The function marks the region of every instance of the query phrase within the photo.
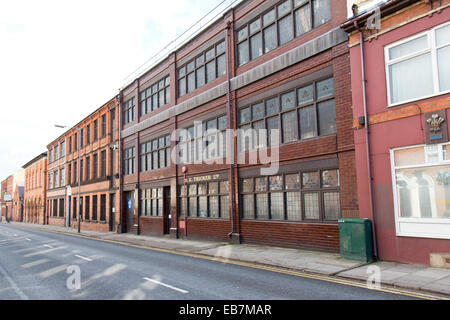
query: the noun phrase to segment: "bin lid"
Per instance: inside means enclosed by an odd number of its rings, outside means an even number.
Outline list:
[[[371,221],[367,218],[340,218],[342,219],[338,219],[338,223],[365,223],[369,221]]]

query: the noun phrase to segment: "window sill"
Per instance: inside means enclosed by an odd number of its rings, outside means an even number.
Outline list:
[[[396,229],[396,236],[407,237],[429,238],[442,239],[450,239],[450,219],[436,219],[432,218],[428,219],[418,218],[399,218],[397,222]]]
[[[315,224],[320,225],[318,224],[329,225],[338,225],[338,220],[289,220],[261,219],[257,219],[241,218],[241,221],[265,222],[267,222],[272,223],[270,222],[279,223],[288,223],[309,224]]]
[[[425,96],[416,98],[391,104],[388,104],[387,106],[388,110],[390,108],[398,107],[406,104],[410,104],[418,101],[427,99],[437,97],[448,94],[450,93],[450,90],[447,91],[438,93]]]

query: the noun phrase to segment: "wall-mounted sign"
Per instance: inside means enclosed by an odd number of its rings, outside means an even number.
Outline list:
[[[202,182],[205,181],[216,180],[220,178],[220,174],[212,174],[214,175],[210,175],[202,176],[192,177],[186,178],[186,183]]]
[[[12,201],[12,196],[7,194],[4,194],[4,201]]]
[[[448,133],[446,117],[446,109],[437,111],[425,114],[425,125],[426,143],[428,144],[443,143],[448,141]]]
[[[132,201],[130,198],[128,201],[128,209],[132,209]]]

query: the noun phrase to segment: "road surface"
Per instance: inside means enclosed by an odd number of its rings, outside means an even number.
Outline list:
[[[96,300],[113,299],[204,300],[272,300],[276,299],[289,300],[318,300],[337,299],[341,300],[362,299],[413,299],[413,297],[346,285],[220,262],[139,248],[118,244],[5,224],[0,224],[0,300],[37,299],[65,300],[70,299]]]

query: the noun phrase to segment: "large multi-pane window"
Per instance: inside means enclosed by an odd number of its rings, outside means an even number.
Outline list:
[[[91,219],[90,218],[90,198],[91,197],[87,196],[85,198],[85,215],[84,219],[87,220]]]
[[[163,214],[163,188],[159,187],[160,188],[156,188],[140,189],[140,216],[146,216],[161,217]]]
[[[105,137],[106,135],[106,114],[103,114],[101,120],[102,118],[102,137]],[[134,97],[133,99],[133,106],[132,111],[133,109],[133,114],[131,118],[131,121],[135,120],[134,119]]]
[[[64,157],[65,155],[65,150],[66,152],[65,147],[65,141],[62,141],[60,144],[60,157]]]
[[[77,166],[77,162],[73,162],[73,167],[74,173],[73,178],[74,176],[74,182],[75,184],[78,180],[78,173]]]
[[[80,163],[80,181],[83,182],[84,178],[84,169],[83,171],[84,167],[84,162],[81,158]]]
[[[170,166],[170,134],[162,137],[140,144],[140,171],[147,171],[165,168]]]
[[[94,134],[94,141],[97,141],[98,139],[98,120],[96,120],[98,119],[94,120],[94,128],[93,126]]]
[[[54,188],[57,188],[59,183],[58,176],[58,170],[55,170],[54,173]]]
[[[53,200],[52,216],[57,217],[58,213],[58,208],[57,206],[58,200],[56,199]]]
[[[124,175],[130,175],[135,173],[135,167],[134,162],[135,164],[135,147],[129,147],[131,148],[124,149],[123,158],[123,165]]]
[[[92,216],[91,220],[96,221],[97,219],[97,214],[98,200],[98,196],[96,195],[95,194],[92,198]]]
[[[228,181],[215,181],[211,182],[206,182],[179,186],[179,199],[180,207],[178,211],[179,216],[184,217],[186,213],[188,217],[211,218],[216,218],[229,219],[229,185]],[[185,212],[187,203],[188,212]]]
[[[93,155],[93,179],[96,179],[98,176],[98,155],[97,153]]]
[[[73,215],[73,219],[76,220],[77,218],[77,207],[78,209],[77,198],[75,197],[73,197],[73,209],[72,211]]]
[[[63,199],[59,199],[59,217],[64,217],[65,204],[65,200]]]
[[[90,165],[91,165],[90,161],[90,157],[86,157],[86,180],[90,180]]]
[[[290,220],[294,221],[311,220],[323,221],[328,220],[334,221],[340,217],[340,193],[339,172],[336,168],[332,170],[319,170],[276,175],[267,177],[260,177],[244,178],[240,180],[241,184],[241,199],[242,203],[241,216],[244,219],[273,220]]]
[[[240,150],[251,150],[270,145],[271,137],[271,130],[280,129],[280,143],[285,143],[327,135],[336,133],[336,116],[334,96],[334,82],[333,78],[328,78],[323,80],[317,81],[301,87],[258,102],[239,110],[239,126],[244,132],[248,129],[253,129],[252,135],[242,134],[239,139],[240,146]],[[259,129],[267,129],[266,141],[262,140],[264,136],[259,133]]]
[[[106,221],[106,195],[102,194],[100,197],[100,221]]]
[[[101,151],[101,177],[106,177],[106,150],[102,150],[104,151]]]
[[[237,53],[238,57],[237,62],[239,66],[243,65],[276,48],[309,31],[313,28],[320,26],[330,20],[330,0],[284,0],[279,3],[248,23],[237,31]]]
[[[63,186],[65,186],[65,168],[61,168],[63,169],[60,169],[60,184],[61,188]]]
[[[177,154],[179,163],[201,163],[203,160],[224,157],[226,154],[227,143],[226,142],[227,116],[220,116],[201,122],[196,122],[193,126],[180,130],[178,135]]]
[[[91,131],[90,127],[91,129],[90,125],[87,125],[86,130],[86,143],[89,145],[91,142]]]
[[[124,125],[134,121],[134,113],[135,101],[134,97],[130,99],[123,103],[123,123]]]
[[[405,236],[450,239],[450,143],[441,144],[421,145],[398,148],[391,150],[391,157],[395,211],[396,233],[400,236]]]
[[[155,110],[165,105],[170,103],[170,77],[168,76],[144,90],[144,91],[140,92],[140,98],[141,116]]]
[[[49,189],[52,189],[53,187],[53,174],[51,171],[48,175],[48,183]]]
[[[185,64],[181,67],[177,69],[178,79],[178,96],[181,97],[190,92],[201,87],[210,82],[226,74],[225,40],[222,41],[206,50]]]
[[[448,92],[450,91],[450,22],[427,31],[413,36],[390,45],[385,48],[385,52],[386,74],[388,86],[388,104],[391,105],[427,97],[433,95]]]

